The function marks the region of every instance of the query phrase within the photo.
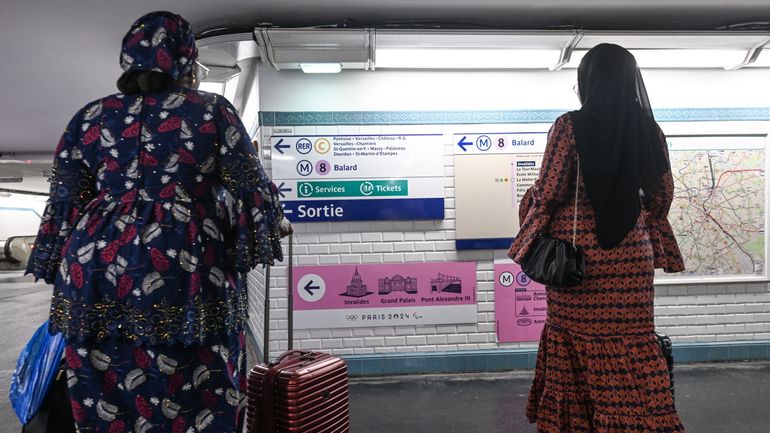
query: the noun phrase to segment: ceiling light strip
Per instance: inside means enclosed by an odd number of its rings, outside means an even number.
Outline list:
[[[559,71],[570,61],[572,53],[575,48],[581,39],[582,39],[583,33],[582,31],[576,30],[574,35],[572,39],[562,48],[558,62],[554,65],[549,68],[550,71]]]
[[[740,63],[731,67],[724,67],[728,71],[734,71],[750,65],[755,63],[762,51],[770,42],[770,37],[764,41],[751,48],[747,53],[745,59]]]
[[[374,71],[376,62],[376,29],[372,28],[367,29],[368,33],[367,60],[367,70]]]
[[[268,28],[258,27],[253,32],[254,39],[259,48],[262,59],[270,64],[277,72],[281,68],[276,63],[274,59],[274,49],[270,41]]]

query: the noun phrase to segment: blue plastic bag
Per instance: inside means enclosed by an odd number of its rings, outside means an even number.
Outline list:
[[[26,424],[34,417],[43,401],[58,370],[66,343],[61,332],[51,336],[48,331],[48,321],[45,321],[37,330],[20,354],[12,380],[9,396],[14,410],[22,424]]]

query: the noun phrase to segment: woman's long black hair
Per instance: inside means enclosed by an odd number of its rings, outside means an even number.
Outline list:
[[[576,141],[586,193],[595,212],[598,242],[604,249],[616,247],[635,225],[641,210],[640,189],[645,199],[649,199],[661,185],[663,174],[669,170],[659,129],[655,121],[641,74],[633,55],[622,47],[612,44],[600,44],[590,50],[582,60],[578,70],[578,87],[582,108],[571,113]]]

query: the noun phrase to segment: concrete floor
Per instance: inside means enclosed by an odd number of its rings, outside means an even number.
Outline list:
[[[523,413],[531,379],[531,371],[520,371],[501,374],[485,374],[442,376],[416,376],[357,379],[351,380],[351,424],[353,433],[383,433],[388,432],[411,433],[530,433],[536,431],[526,420]],[[676,365],[676,402],[687,431],[691,433],[770,433],[770,362],[748,363]],[[51,287],[44,284],[33,284],[29,278],[20,278],[19,272],[0,272],[0,428],[0,433],[20,432],[20,425],[12,412],[7,398],[10,380],[18,353],[39,324],[46,319]]]
[[[476,374],[472,375],[403,377],[382,379],[353,379],[351,386],[351,422],[354,433],[398,432],[403,433],[535,433],[535,428],[527,422],[524,414],[532,373],[527,370],[502,374]],[[770,362],[756,363],[697,364],[676,366],[676,404],[686,430],[692,433],[770,433]]]

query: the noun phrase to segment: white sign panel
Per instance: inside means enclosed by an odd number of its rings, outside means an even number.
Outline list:
[[[321,136],[277,135],[271,137],[273,160],[273,176],[285,205],[285,213],[292,222],[351,221],[429,219],[439,220],[444,218],[444,155],[443,134],[359,134]]]
[[[335,179],[443,177],[443,136],[439,134],[423,134],[379,135],[304,136],[272,136],[271,140],[274,178],[282,180],[297,179]]]

